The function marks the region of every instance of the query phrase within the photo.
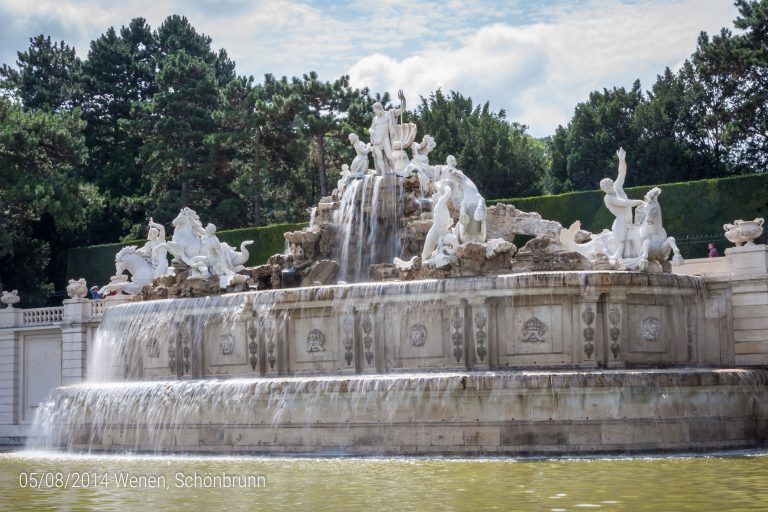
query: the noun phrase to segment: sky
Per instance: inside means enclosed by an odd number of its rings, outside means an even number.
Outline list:
[[[45,34],[74,46],[81,58],[86,58],[90,42],[112,26],[119,28],[135,17],[143,17],[156,29],[169,14],[185,15],[196,29],[212,38],[214,49],[225,48],[237,65],[237,74],[254,76],[259,81],[265,73],[291,77],[315,70],[324,81],[348,74],[354,87],[368,86],[374,92],[405,90],[409,109],[435,89],[456,90],[478,102],[489,101],[493,111],[505,109],[508,119],[527,125],[532,136],[551,135],[559,124],[567,124],[577,103],[587,100],[590,91],[616,87],[630,87],[636,78],[648,89],[667,66],[676,70],[695,49],[698,33],[730,28],[738,12],[730,0],[445,0],[439,1],[405,0],[346,1],[296,0],[0,0],[0,62],[14,65],[17,51],[26,50],[33,35]]]

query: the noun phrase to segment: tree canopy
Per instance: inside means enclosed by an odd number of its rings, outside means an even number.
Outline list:
[[[19,288],[28,304],[42,301],[55,288],[65,288],[63,257],[69,247],[145,237],[147,217],[168,224],[181,206],[189,206],[222,229],[304,220],[307,208],[332,190],[343,164],[355,156],[347,137],[351,131],[367,140],[374,101],[391,107],[389,95],[352,87],[348,76],[328,80],[311,71],[293,78],[265,75],[261,80],[239,75],[226,50],[213,48],[211,38],[197,31],[184,16],[171,15],[155,30],[141,17],[119,28],[110,27],[92,42],[82,61],[71,45],[42,34],[32,37],[28,48],[18,52],[16,63],[0,66],[0,213],[7,228],[0,234],[3,288]],[[740,15],[734,22],[735,31],[724,29],[716,35],[700,34],[695,51],[677,71],[663,70],[647,91],[637,81],[630,87],[606,87],[577,104],[571,121],[543,140],[530,137],[525,126],[508,118],[504,109],[466,97],[461,92],[436,90],[424,98],[409,98],[405,120],[417,122],[420,137],[432,134],[438,146],[430,155],[431,163],[442,163],[451,154],[487,199],[596,188],[600,178],[615,173],[615,150],[621,145],[629,152],[628,186],[762,171],[768,162],[768,0],[736,0]]]

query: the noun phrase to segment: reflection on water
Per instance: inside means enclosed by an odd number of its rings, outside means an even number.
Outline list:
[[[327,511],[354,510],[418,511],[429,510],[514,510],[569,511],[591,509],[636,511],[756,511],[768,508],[768,453],[742,453],[724,456],[546,460],[401,458],[383,459],[351,458],[325,459],[303,458],[246,458],[141,456],[82,456],[47,453],[17,452],[0,454],[0,510],[179,510],[193,505],[198,510],[308,510]]]

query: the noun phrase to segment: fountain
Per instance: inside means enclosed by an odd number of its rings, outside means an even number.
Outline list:
[[[673,450],[708,450],[756,446],[764,436],[766,371],[721,368],[720,346],[708,336],[702,277],[671,274],[668,256],[683,263],[674,241],[663,229],[658,189],[651,190],[643,201],[627,199],[622,187],[627,171],[623,149],[619,151],[619,177],[601,182],[607,207],[617,217],[610,231],[594,234],[501,204],[489,206],[452,156],[442,165],[430,165],[428,154],[436,143],[428,134],[415,143],[416,126],[396,123],[406,99],[400,94],[401,106],[390,111],[376,104],[370,144],[349,137],[357,155],[331,196],[321,199],[306,230],[285,233],[289,254],[273,256],[265,265],[244,269],[245,242],[239,252],[217,240],[214,227],[203,228],[197,214],[185,208],[176,219],[171,243],[156,226],[145,248],[119,252],[112,287],[136,295],[137,302],[111,307],[105,315],[89,360],[89,381],[54,390],[38,410],[29,442],[36,447],[81,451],[223,452],[361,454],[450,454],[585,453]],[[129,252],[145,261],[131,282],[121,275]],[[532,237],[519,251],[514,244],[516,234]],[[176,257],[170,267],[164,266],[166,250]]]

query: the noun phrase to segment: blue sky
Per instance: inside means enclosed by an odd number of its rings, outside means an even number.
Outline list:
[[[29,37],[42,33],[76,46],[79,55],[86,58],[89,42],[111,26],[120,27],[140,15],[155,29],[169,14],[184,14],[198,30],[212,37],[214,48],[225,48],[237,64],[237,73],[261,78],[265,73],[292,76],[315,70],[327,81],[348,73],[354,86],[367,86],[377,92],[403,90],[412,103],[437,88],[458,90],[478,101],[490,100],[493,110],[505,109],[510,119],[528,125],[533,136],[551,135],[557,125],[567,123],[577,103],[586,99],[591,90],[630,85],[637,78],[648,88],[665,67],[677,68],[693,52],[699,31],[716,32],[731,25],[738,12],[729,0],[563,0],[527,1],[449,0],[445,1],[393,0],[335,2],[287,0],[143,0],[121,1],[77,0],[0,0],[0,62],[12,64],[17,51],[27,49]]]

